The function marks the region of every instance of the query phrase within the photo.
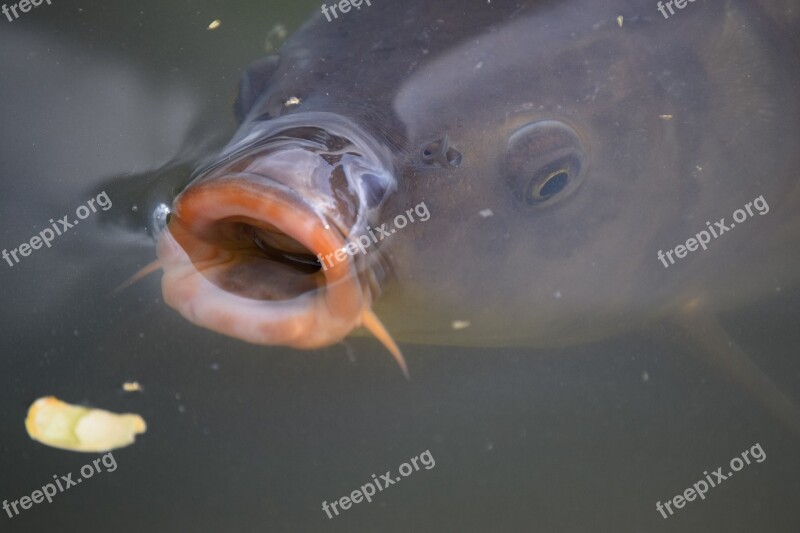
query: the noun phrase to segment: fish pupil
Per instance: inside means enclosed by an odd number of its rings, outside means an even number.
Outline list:
[[[569,176],[567,172],[563,170],[561,170],[546,179],[539,189],[538,196],[542,199],[546,199],[562,191],[566,186],[569,180]]]

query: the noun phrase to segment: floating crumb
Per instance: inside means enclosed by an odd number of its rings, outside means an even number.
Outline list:
[[[140,384],[136,381],[131,381],[133,382],[125,382],[122,387],[125,392],[141,392],[142,388]]]
[[[643,372],[641,376],[643,382],[645,382],[649,381],[649,374],[647,371],[643,371]]]
[[[146,423],[138,414],[118,414],[103,410],[68,404],[53,396],[39,398],[30,407],[25,422],[26,430],[32,439],[51,447],[78,452],[103,452],[127,446],[135,442],[135,435],[146,432]]]
[[[624,19],[622,15],[618,15],[616,21],[617,19],[617,23],[620,28],[624,26],[623,25]]]
[[[284,40],[287,37],[288,33],[284,25],[280,24],[276,24],[270,31],[266,36],[271,39],[274,38],[280,41]]]
[[[220,19],[216,19],[210,23],[207,29],[210,30],[214,30],[220,27],[221,25],[221,21]]]
[[[458,330],[465,329],[469,327],[470,327],[471,323],[467,321],[456,320],[451,323],[451,325],[454,330]]]
[[[479,213],[481,217],[486,218],[493,216],[494,212],[490,209],[484,209],[485,210],[481,210]]]
[[[286,101],[284,105],[287,107],[289,106],[298,105],[302,102],[301,101],[298,97],[294,96],[292,96]]]
[[[274,50],[286,39],[288,33],[284,25],[280,24],[276,24],[267,34],[265,40],[265,48],[267,52]]]
[[[659,115],[659,118],[663,120],[671,120],[673,119],[673,115],[669,114],[661,114],[663,115]]]

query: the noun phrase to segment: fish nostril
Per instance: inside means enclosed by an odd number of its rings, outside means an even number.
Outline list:
[[[456,167],[460,166],[463,158],[462,154],[458,151],[452,148],[447,151],[446,157],[448,162],[452,167]]]
[[[436,162],[437,156],[441,150],[441,141],[438,140],[431,143],[424,147],[421,153],[422,157],[421,158],[423,162],[428,164],[432,164]]]
[[[451,147],[449,138],[446,134],[444,137],[432,141],[424,146],[420,152],[420,159],[424,164],[432,166],[437,165],[443,167],[457,167],[461,164],[463,157],[459,151]]]

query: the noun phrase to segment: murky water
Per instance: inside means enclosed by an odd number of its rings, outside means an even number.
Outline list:
[[[169,187],[108,188],[112,204],[11,267],[0,262],[0,355],[0,500],[17,500],[96,458],[45,447],[29,439],[22,422],[33,400],[51,394],[71,402],[143,415],[149,430],[132,446],[114,451],[117,470],[101,473],[11,518],[0,510],[1,531],[534,531],[797,531],[799,526],[800,460],[797,437],[709,361],[688,335],[668,322],[649,323],[624,337],[563,349],[437,347],[403,344],[413,379],[406,381],[377,340],[355,339],[312,352],[252,346],[191,325],[163,303],[157,275],[115,295],[114,288],[154,258],[149,213],[172,193]],[[280,43],[281,27],[290,32],[320,7],[318,2],[107,2],[54,0],[0,25],[0,157],[2,248],[17,246],[83,204],[118,177],[140,175],[161,167],[188,145],[210,154],[237,129],[231,108],[242,69]],[[726,330],[775,383],[799,402],[798,291],[788,288],[719,317]],[[687,489],[758,442],[767,460],[754,462],[664,520],[655,507]],[[435,462],[329,520],[321,504],[337,500],[428,449]],[[123,382],[140,382],[142,392],[123,393]],[[206,29],[217,18],[221,27]]]

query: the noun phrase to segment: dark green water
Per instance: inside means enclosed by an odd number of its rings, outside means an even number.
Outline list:
[[[112,289],[155,256],[147,232],[98,222],[102,214],[11,268],[0,262],[0,500],[18,500],[60,475],[75,472],[96,456],[49,449],[28,439],[23,423],[28,406],[38,397],[53,394],[65,400],[144,416],[150,428],[133,446],[113,452],[119,469],[95,477],[11,519],[0,510],[0,531],[141,532],[379,531],[383,532],[510,531],[576,532],[743,531],[796,532],[799,526],[800,462],[798,439],[696,353],[697,348],[668,325],[590,345],[558,350],[452,348],[404,345],[413,376],[407,383],[378,342],[360,338],[313,352],[251,346],[192,326],[163,304],[157,275],[117,295]],[[73,2],[54,0],[10,23],[0,19],[0,209],[2,247],[15,246],[85,201],[109,178],[148,172],[168,162],[188,140],[219,146],[237,127],[230,108],[242,69],[266,53],[268,34],[276,47],[276,25],[292,31],[320,6],[312,2],[177,1]],[[797,395],[800,372],[797,292],[785,291],[721,318],[726,328],[776,383]],[[668,500],[757,442],[764,448],[766,460],[748,467],[665,521],[655,509],[655,502]],[[436,467],[421,470],[329,521],[321,507],[428,449]],[[111,196],[113,213],[140,207],[133,199]],[[123,381],[141,382],[142,393],[121,393]],[[217,30],[206,30],[215,18],[223,22]]]

